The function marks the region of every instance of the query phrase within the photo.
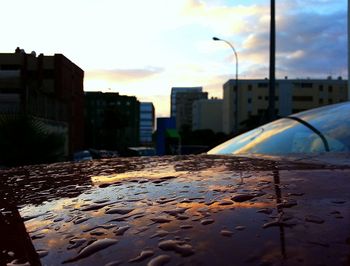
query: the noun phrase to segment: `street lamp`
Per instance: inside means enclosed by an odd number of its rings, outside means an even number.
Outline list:
[[[270,57],[269,78],[269,96],[268,113],[268,117],[269,121],[271,121],[275,119],[275,60],[276,47],[275,45],[276,41],[276,37],[275,16],[275,0],[271,0],[271,8],[270,13],[271,11],[270,30]]]
[[[229,45],[232,49],[234,53],[236,62],[236,68],[235,85],[236,89],[235,102],[235,112],[234,116],[235,118],[235,122],[234,126],[235,134],[237,133],[238,127],[238,56],[236,51],[233,45],[228,41],[215,37],[213,37],[213,40],[216,41],[222,41]]]

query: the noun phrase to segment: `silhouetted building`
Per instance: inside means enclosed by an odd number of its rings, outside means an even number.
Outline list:
[[[202,87],[173,87],[171,90],[171,117],[176,117],[176,97],[177,93],[184,92],[202,92]]]
[[[140,102],[133,96],[123,96],[118,93],[89,92],[85,92],[85,105],[86,109],[85,113],[86,129],[86,146],[89,148],[124,151],[131,146],[139,146],[139,131],[140,109]]]
[[[181,139],[176,129],[176,122],[175,118],[171,117],[172,118],[157,118],[157,130],[156,147],[157,155],[160,155],[179,154],[181,147]]]
[[[216,133],[222,132],[222,127],[223,123],[222,122],[223,100],[219,99],[201,99],[194,102],[192,108],[193,106],[192,113],[192,130],[198,130],[209,129]]]
[[[195,91],[188,91],[186,92],[177,92],[175,97],[176,101],[176,127],[178,130],[182,130],[185,128],[187,128],[191,130],[192,126],[192,106],[195,101],[201,99],[206,99],[208,98],[208,94],[207,92]]]
[[[276,114],[281,117],[302,111],[334,103],[345,101],[348,99],[347,82],[340,77],[337,80],[330,77],[326,79],[290,79],[286,78],[281,80],[276,80]],[[238,87],[238,130],[243,129],[248,120],[258,117],[263,117],[268,107],[268,103],[269,93],[268,95],[269,80],[265,79],[259,80],[239,80]],[[234,89],[236,80],[229,80],[223,86],[224,93],[223,106],[223,131],[228,134],[233,132],[236,121],[235,120],[235,96]]]
[[[37,118],[46,125],[48,131],[61,133],[65,135],[66,143],[66,155],[72,155],[74,151],[80,150],[83,146],[84,133],[83,114],[83,85],[84,71],[81,69],[62,54],[56,54],[52,56],[45,56],[42,54],[36,56],[35,52],[28,54],[21,49],[17,48],[15,53],[0,53],[0,114],[24,114],[33,116]]]
[[[141,102],[140,105],[140,144],[143,145],[148,145],[152,143],[152,135],[154,131],[155,123],[155,110],[152,102]]]

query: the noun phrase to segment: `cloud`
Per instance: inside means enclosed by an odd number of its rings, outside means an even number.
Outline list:
[[[102,70],[95,70],[87,71],[84,77],[88,80],[99,80],[116,81],[121,83],[125,82],[129,82],[131,81],[136,82],[142,79],[145,79],[150,78],[163,72],[163,68],[150,67],[152,68],[140,69],[124,69]]]

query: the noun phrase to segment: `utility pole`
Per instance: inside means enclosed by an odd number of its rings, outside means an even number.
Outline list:
[[[271,0],[271,11],[270,32],[270,56],[269,77],[269,98],[268,113],[268,117],[269,121],[270,121],[274,120],[275,116],[275,56],[276,48],[275,44],[276,40],[275,17],[275,0]]]

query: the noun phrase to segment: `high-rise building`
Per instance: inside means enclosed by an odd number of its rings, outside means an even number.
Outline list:
[[[155,111],[153,103],[149,102],[141,102],[140,105],[140,144],[144,145],[148,145],[152,143],[152,136],[154,131],[155,123]]]
[[[0,114],[23,114],[30,115],[39,119],[47,126],[47,130],[64,134],[66,142],[65,155],[71,155],[76,151],[82,149],[84,136],[83,91],[83,85],[84,71],[72,62],[62,54],[56,54],[52,56],[45,56],[41,54],[37,57],[35,52],[28,54],[22,49],[17,48],[15,53],[0,53]]]
[[[348,100],[347,81],[339,77],[337,80],[330,77],[326,79],[286,79],[280,80],[276,80],[276,114],[281,117],[320,106],[344,101]],[[223,86],[224,93],[223,106],[223,128],[225,134],[233,133],[236,122],[239,130],[244,127],[244,123],[253,117],[259,116],[263,116],[268,107],[268,103],[269,93],[268,95],[269,80],[265,79],[259,80],[239,80],[238,87],[238,121],[235,121],[235,117],[234,113],[236,109],[234,104],[236,95],[235,90],[235,80],[229,80]]]
[[[223,114],[222,116],[223,106],[223,100],[219,99],[201,99],[194,102],[192,107],[192,130],[198,130],[209,129],[216,133],[222,132],[222,122]]]
[[[190,87],[188,88],[172,88],[171,103],[171,109],[172,117],[176,119],[176,128],[181,131],[185,127],[192,128],[192,105],[194,101],[201,99],[208,99],[208,92],[202,92],[202,87]]]
[[[173,87],[171,90],[171,117],[176,117],[176,97],[177,93],[184,92],[202,92],[202,87]]]
[[[85,114],[86,136],[86,146],[90,148],[112,150],[124,151],[129,147],[139,145],[140,113],[140,105],[138,100],[133,96],[124,96],[117,93],[89,92],[85,92]]]

